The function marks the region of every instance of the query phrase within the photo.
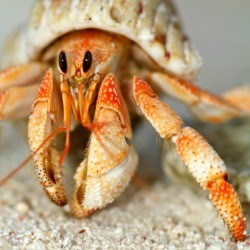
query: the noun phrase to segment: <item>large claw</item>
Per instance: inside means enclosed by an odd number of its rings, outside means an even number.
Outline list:
[[[233,236],[237,240],[244,240],[246,236],[246,226],[239,199],[233,187],[227,181],[227,172],[225,164],[214,150],[200,134],[194,130],[188,127],[182,128],[182,122],[178,115],[166,104],[161,101],[147,84],[139,78],[135,76],[134,81],[134,96],[137,103],[143,113],[163,139],[171,139],[176,145],[177,152],[196,180],[202,187],[210,192],[210,198],[217,209],[220,215],[227,225]]]
[[[61,181],[62,175],[62,170],[59,164],[59,155],[54,146],[54,140],[51,139],[45,143],[37,153],[34,152],[41,146],[49,135],[62,124],[62,115],[61,113],[62,107],[59,97],[60,92],[57,88],[57,86],[53,84],[53,79],[52,70],[49,68],[43,80],[32,108],[29,120],[28,131],[29,144],[33,153],[35,153],[33,157],[35,162],[36,171],[43,187],[46,193],[51,200],[58,205],[63,205],[67,202]]]
[[[75,192],[71,204],[72,212],[75,216],[80,217],[88,215],[94,211],[103,207],[112,202],[115,198],[119,196],[129,183],[133,175],[138,163],[138,158],[136,153],[132,146],[128,144],[126,138],[131,137],[131,130],[125,105],[116,80],[114,74],[110,74],[105,77],[102,83],[98,96],[93,127],[93,132],[89,144],[88,152],[86,157],[79,167],[75,176],[76,183]]]

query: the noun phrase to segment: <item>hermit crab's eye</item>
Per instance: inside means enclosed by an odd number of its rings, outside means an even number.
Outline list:
[[[90,51],[86,51],[83,61],[83,71],[86,72],[89,70],[92,64],[92,55]]]
[[[66,73],[67,71],[67,64],[66,55],[64,51],[61,51],[59,54],[58,61],[60,69],[63,73]]]

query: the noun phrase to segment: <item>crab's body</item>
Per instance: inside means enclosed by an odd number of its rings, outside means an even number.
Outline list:
[[[130,142],[132,135],[130,123],[130,114],[143,114],[150,122],[163,139],[173,141],[180,157],[203,188],[209,190],[211,199],[237,241],[245,238],[245,224],[240,204],[234,188],[227,182],[227,171],[224,163],[204,139],[194,130],[188,127],[184,127],[181,118],[166,104],[162,102],[144,80],[150,82],[154,88],[179,99],[193,108],[194,113],[202,119],[213,122],[221,122],[228,119],[249,114],[250,109],[249,101],[243,106],[238,100],[244,96],[248,100],[249,88],[228,93],[224,99],[212,95],[196,87],[189,81],[194,78],[201,63],[200,58],[183,34],[180,23],[171,1],[83,1],[58,1],[36,1],[28,26],[15,33],[8,44],[3,62],[10,68],[0,73],[0,118],[5,119],[28,115],[31,107],[28,129],[29,141],[39,179],[46,193],[53,202],[61,206],[67,203],[62,182],[62,162],[68,151],[70,144],[70,134],[72,122],[87,128],[92,132],[86,154],[75,175],[76,186],[71,203],[72,214],[79,217],[85,216],[113,201],[126,188],[134,173],[139,159]],[[66,131],[65,149],[60,153],[55,149],[53,141],[55,134]],[[43,76],[42,85],[39,81]]]

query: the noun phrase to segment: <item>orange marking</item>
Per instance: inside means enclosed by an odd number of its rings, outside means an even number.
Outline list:
[[[7,94],[8,94],[8,90],[7,90],[0,92],[0,106],[1,106],[5,99]]]
[[[246,225],[245,221],[237,194],[232,185],[227,182],[223,179],[218,179],[212,183],[210,191],[210,197],[217,209],[222,218],[227,225],[232,234],[236,241],[240,241],[246,239]]]
[[[201,91],[200,93],[201,99],[207,102],[208,103],[212,103],[210,104],[221,106],[226,105],[231,106],[228,102],[224,100],[219,98],[212,94],[204,91]]]
[[[21,73],[19,72],[22,71],[22,67],[20,66],[15,66],[13,67],[12,67],[5,69],[0,72],[0,81],[3,81],[3,79],[5,83],[13,79],[16,75],[17,74]]]
[[[101,105],[108,105],[117,110],[122,110],[122,105],[119,99],[119,97],[115,82],[116,81],[114,75],[109,74],[104,80],[102,86],[102,88],[99,94],[100,98],[98,100]]]
[[[101,87],[99,91],[97,105],[96,109],[95,120],[96,120],[99,114],[101,107],[103,107],[116,111],[119,115],[122,125],[126,130],[127,135],[129,138],[131,134],[130,127],[129,116],[126,109],[122,94],[117,86],[117,82],[115,77],[114,74],[108,74],[104,79],[102,83]]]
[[[148,84],[140,78],[136,76],[135,78],[134,76],[134,89],[135,99],[137,99],[140,94],[144,92],[145,94],[145,92],[152,97],[155,97],[156,95]]]
[[[49,69],[46,73],[46,74],[43,79],[42,83],[38,91],[38,93],[36,99],[44,99],[42,98],[50,99],[52,94],[53,86],[52,84],[53,80],[53,76],[52,69]]]
[[[3,118],[2,110],[3,112],[4,103],[8,94],[9,91],[7,90],[0,92],[0,120],[2,116]]]
[[[178,81],[181,86],[182,87],[187,91],[190,93],[191,93],[196,96],[199,96],[200,90],[200,89],[191,83],[188,82],[181,79],[179,80]]]
[[[99,30],[90,30],[79,32],[81,31],[74,32],[64,37],[64,38],[61,42],[61,47],[67,47],[64,45],[71,44],[67,50],[71,55],[73,61],[77,61],[81,67],[84,53],[88,50],[90,50],[97,64],[106,62],[111,55],[125,44],[124,40],[123,42],[116,36],[102,32]],[[115,44],[115,46],[102,46],[105,44]],[[96,52],[98,51],[101,52],[101,53]]]

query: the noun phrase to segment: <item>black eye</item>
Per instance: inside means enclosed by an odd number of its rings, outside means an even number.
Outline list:
[[[83,61],[83,71],[86,72],[89,70],[92,64],[92,55],[90,51],[86,51]]]
[[[67,64],[66,55],[64,51],[61,51],[59,54],[59,59],[58,57],[59,62],[59,66],[61,71],[64,73],[68,72],[67,71]]]

